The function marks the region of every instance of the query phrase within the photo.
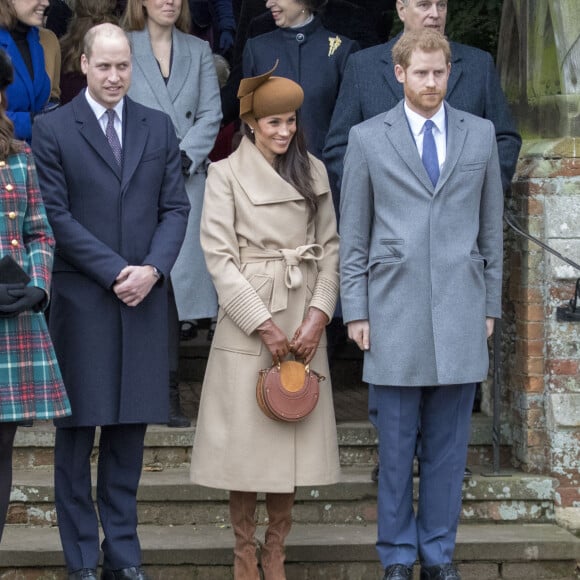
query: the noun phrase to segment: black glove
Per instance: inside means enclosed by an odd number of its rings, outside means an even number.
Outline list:
[[[190,174],[190,169],[193,162],[192,161],[188,156],[185,151],[181,150],[181,155],[182,175],[187,178]]]
[[[7,290],[8,295],[13,297],[15,301],[10,304],[1,306],[0,311],[5,315],[14,316],[28,309],[32,309],[42,303],[46,296],[43,290],[34,286],[27,286],[22,288],[10,289]]]
[[[17,315],[17,312],[4,312],[4,308],[11,306],[19,299],[10,294],[10,291],[15,290],[23,290],[25,286],[24,286],[23,282],[19,284],[0,284],[0,317],[12,317]]]

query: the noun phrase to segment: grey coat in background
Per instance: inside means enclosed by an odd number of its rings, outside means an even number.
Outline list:
[[[208,43],[174,28],[173,34],[172,65],[169,79],[166,85],[152,51],[148,28],[129,33],[132,46],[133,66],[131,86],[128,93],[134,100],[152,108],[164,111],[171,117],[181,148],[192,161],[189,175],[185,180],[187,193],[191,207],[185,240],[171,275],[179,319],[188,320],[215,316],[217,312],[217,298],[213,284],[207,270],[199,239],[200,223],[209,153],[213,147],[221,123],[221,108],[218,82],[212,55]]]
[[[341,294],[344,322],[369,319],[371,348],[365,354],[363,379],[373,385],[422,386],[479,382],[487,378],[488,360],[485,318],[501,318],[503,234],[502,222],[503,194],[494,128],[492,123],[446,105],[447,119],[447,154],[437,186],[433,187],[422,163],[401,102],[394,109],[355,126],[350,132],[345,161],[341,203]]]

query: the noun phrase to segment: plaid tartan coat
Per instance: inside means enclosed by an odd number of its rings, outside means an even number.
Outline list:
[[[13,318],[0,318],[0,422],[10,422],[28,419],[50,419],[70,414],[70,407],[43,312],[26,311]],[[27,145],[22,153],[9,156],[6,161],[0,161],[0,252],[2,256],[10,254],[31,278],[30,284],[43,289],[48,295],[53,257],[54,239],[46,215],[39,189],[32,154]]]

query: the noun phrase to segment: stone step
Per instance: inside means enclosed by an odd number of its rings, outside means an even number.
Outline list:
[[[554,522],[554,498],[558,481],[547,477],[524,474],[513,471],[497,477],[486,477],[476,470],[470,480],[464,483],[462,513],[462,520],[466,522]],[[228,524],[229,519],[227,492],[190,484],[188,466],[154,471],[145,467],[138,492],[139,520],[141,524],[174,525]],[[294,513],[294,521],[305,524],[356,524],[376,522],[377,485],[371,481],[369,469],[343,468],[340,483],[328,486],[299,488]],[[36,526],[54,525],[56,521],[52,468],[29,470],[15,470],[11,500],[7,523],[13,525],[24,524]],[[263,522],[267,519],[264,506],[260,505],[258,512],[259,521]],[[418,496],[418,478],[415,482],[415,500]]]
[[[577,562],[580,558],[580,540],[554,524],[466,524],[459,527],[455,557],[464,580],[525,580],[545,579],[576,580]],[[289,580],[364,580],[382,577],[382,571],[375,551],[376,529],[374,525],[312,525],[295,524],[287,541],[287,574]],[[143,564],[152,580],[231,580],[233,534],[227,525],[200,526],[165,526],[143,525],[139,530],[143,553]],[[10,526],[6,531],[0,549],[0,579],[25,578],[29,580],[62,580],[66,578],[57,529]],[[259,526],[257,538],[263,538],[264,526]],[[416,568],[415,579],[419,576]]]
[[[155,425],[149,426],[146,437],[144,463],[146,467],[159,469],[189,464],[195,429],[195,424],[188,429],[171,429],[165,426]],[[39,421],[30,428],[19,428],[16,436],[13,463],[15,468],[26,469],[53,465],[54,428],[51,422]],[[374,466],[376,459],[377,439],[376,432],[368,420],[339,422],[337,427],[341,462],[342,466]],[[492,463],[492,419],[482,414],[473,414],[471,441],[468,453],[468,464],[472,466],[484,466]],[[510,441],[503,437],[501,449],[501,466],[510,466]],[[97,453],[95,448],[94,459]]]

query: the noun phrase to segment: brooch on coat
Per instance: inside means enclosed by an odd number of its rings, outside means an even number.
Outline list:
[[[329,44],[328,58],[329,57],[331,57],[336,51],[340,46],[342,43],[341,38],[337,35],[337,36],[328,38]]]

